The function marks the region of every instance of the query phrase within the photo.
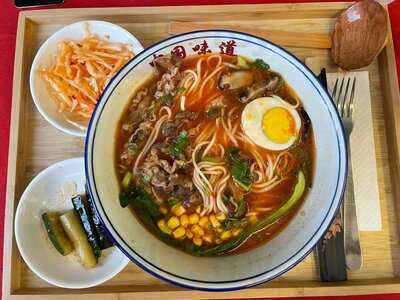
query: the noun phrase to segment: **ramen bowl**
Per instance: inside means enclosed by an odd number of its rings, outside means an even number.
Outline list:
[[[169,38],[146,49],[129,62],[112,80],[104,92],[91,120],[86,140],[85,159],[86,173],[90,192],[100,216],[116,245],[136,264],[149,273],[168,282],[185,287],[203,290],[224,291],[250,287],[274,279],[294,267],[309,253],[328,228],[339,206],[344,187],[347,169],[346,146],[341,122],[331,98],[308,68],[292,55],[278,46],[261,38],[238,32],[220,30],[192,32]],[[272,69],[280,73],[301,99],[305,110],[312,121],[315,144],[315,166],[313,182],[304,202],[290,222],[280,233],[266,243],[249,251],[233,255],[213,257],[195,257],[167,245],[148,232],[130,211],[121,207],[118,198],[120,191],[115,159],[115,143],[121,117],[125,108],[137,91],[153,73],[152,64],[154,57],[174,53],[181,56],[206,53],[208,49],[214,52],[222,52],[227,55],[239,55],[254,59],[261,58],[270,65]]]

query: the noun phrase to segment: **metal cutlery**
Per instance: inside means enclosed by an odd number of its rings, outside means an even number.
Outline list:
[[[360,244],[354,193],[350,147],[350,137],[353,127],[353,122],[352,118],[353,114],[356,83],[356,78],[347,78],[347,81],[344,76],[341,80],[338,78],[335,83],[332,94],[334,100],[343,123],[348,150],[348,170],[347,183],[342,206],[343,225],[344,233],[344,248],[347,268],[354,271],[360,269],[362,264],[362,257]]]
[[[316,252],[318,263],[319,274],[322,282],[338,282],[347,280],[347,273],[344,249],[344,233],[342,227],[342,218],[341,213],[339,210],[337,215],[324,237],[317,243]],[[328,90],[326,72],[325,68],[322,68],[318,77],[319,80],[324,88]],[[315,70],[320,69],[319,61],[316,62],[311,59],[306,60],[308,66],[314,64]]]

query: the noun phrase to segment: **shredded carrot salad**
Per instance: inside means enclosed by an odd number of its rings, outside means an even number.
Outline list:
[[[75,125],[81,127],[78,123],[85,124],[89,120],[100,95],[109,81],[116,72],[134,56],[130,45],[119,43],[111,43],[106,40],[97,37],[93,35],[89,35],[79,42],[67,41],[60,43],[54,64],[47,68],[40,68],[39,75],[47,82],[49,90],[55,101],[57,102],[59,111],[63,113],[66,120]]]

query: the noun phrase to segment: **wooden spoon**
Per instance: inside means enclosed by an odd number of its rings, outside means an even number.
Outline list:
[[[387,17],[384,8],[378,3],[373,0],[364,0],[354,4],[340,14],[336,21],[333,32],[332,41],[332,57],[335,63],[345,70],[358,69],[369,65],[379,53],[385,44],[387,33]]]

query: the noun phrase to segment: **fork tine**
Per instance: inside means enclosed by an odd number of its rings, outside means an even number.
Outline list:
[[[345,91],[343,99],[343,116],[348,116],[348,113],[350,105],[350,101],[347,96],[348,96],[349,89],[350,83],[350,78],[351,80],[350,76],[347,80]]]
[[[336,104],[336,100],[335,98],[337,90],[337,89],[339,78],[336,78],[336,79],[332,93],[332,98]]]
[[[343,88],[344,82],[344,76],[341,81],[338,95],[336,98],[337,107],[340,115],[342,116],[343,114],[343,105],[341,100],[341,96]]]
[[[356,77],[354,77],[352,86],[350,95],[349,106],[348,113],[348,117],[352,117],[353,112],[354,108],[354,103],[355,91],[356,81]]]

